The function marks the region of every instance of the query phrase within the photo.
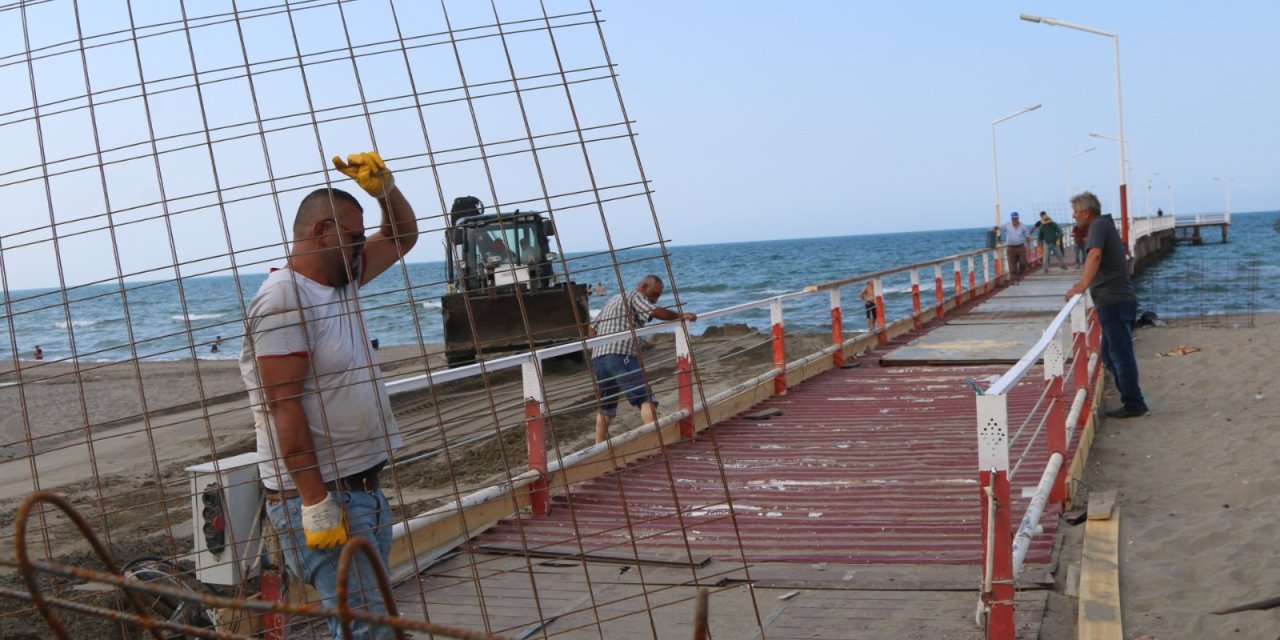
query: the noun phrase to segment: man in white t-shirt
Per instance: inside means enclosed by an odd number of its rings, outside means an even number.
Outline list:
[[[260,475],[265,489],[268,515],[281,540],[281,550],[290,569],[318,591],[325,607],[336,607],[336,570],[341,547],[350,536],[363,536],[377,547],[384,567],[391,547],[392,512],[379,484],[379,473],[401,441],[389,400],[372,357],[357,290],[400,260],[416,243],[419,230],[412,210],[376,151],[333,158],[336,169],[349,176],[379,202],[382,216],[378,230],[366,239],[362,207],[356,198],[340,189],[320,188],[303,197],[293,224],[293,239],[286,267],[272,271],[247,308],[248,331],[239,362],[254,412]],[[385,614],[369,559],[356,553],[349,582],[350,606]],[[353,638],[391,638],[393,632],[385,626],[354,622]],[[339,637],[337,621],[329,619],[330,632]]]

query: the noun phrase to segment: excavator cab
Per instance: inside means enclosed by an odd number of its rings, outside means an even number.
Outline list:
[[[483,356],[528,349],[583,338],[589,318],[586,285],[574,283],[554,271],[558,256],[550,251],[549,237],[555,234],[554,223],[537,212],[485,213],[481,201],[470,196],[456,199],[446,237],[448,292],[442,299],[446,356],[450,367],[470,363]]]

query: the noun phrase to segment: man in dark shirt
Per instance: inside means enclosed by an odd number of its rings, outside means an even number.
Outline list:
[[[1088,228],[1086,246],[1087,255],[1080,280],[1066,292],[1066,300],[1088,288],[1096,307],[1102,331],[1100,355],[1103,364],[1112,374],[1120,393],[1123,406],[1107,412],[1108,417],[1126,418],[1144,415],[1148,410],[1139,386],[1139,375],[1132,340],[1132,332],[1137,306],[1136,296],[1129,274],[1125,248],[1113,220],[1100,214],[1100,204],[1095,194],[1084,192],[1070,199],[1076,224]]]

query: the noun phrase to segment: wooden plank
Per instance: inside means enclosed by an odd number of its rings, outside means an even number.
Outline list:
[[[1116,502],[1117,494],[1115,490],[1091,493],[1088,502],[1087,520],[1091,521],[1100,520],[1106,520],[1110,519]]]
[[[1079,640],[1123,640],[1123,632],[1119,585],[1118,533],[1120,526],[1120,513],[1117,509],[1109,520],[1087,520],[1081,563],[1077,630]]]

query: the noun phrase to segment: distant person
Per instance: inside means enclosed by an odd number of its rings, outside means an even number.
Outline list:
[[[343,544],[352,536],[364,536],[378,551],[378,561],[357,553],[351,566],[349,601],[352,608],[385,616],[385,608],[376,589],[372,561],[386,565],[391,545],[393,513],[380,485],[379,473],[401,441],[388,396],[372,359],[359,300],[359,289],[399,261],[416,243],[419,233],[413,211],[377,152],[348,155],[348,163],[334,157],[334,165],[378,201],[382,213],[378,231],[366,239],[363,207],[346,190],[319,188],[303,197],[292,225],[292,242],[285,268],[272,271],[246,309],[247,333],[239,360],[254,416],[258,470],[264,489],[267,516],[280,538],[281,552],[290,570],[317,591],[325,608],[337,607],[337,566]],[[353,625],[353,638],[385,640],[394,637],[391,628],[357,620]],[[327,619],[333,637],[343,637],[337,619]]]
[[[33,357],[35,361],[42,361],[44,357],[43,351],[40,345],[36,345],[34,349]]]
[[[1158,208],[1157,211],[1157,215],[1158,217],[1162,217],[1163,216],[1163,212],[1161,208]]]
[[[874,286],[873,281],[868,281],[859,294],[860,299],[864,302],[864,310],[868,331],[874,331],[876,326],[876,312],[877,306],[875,301]]]
[[[1031,230],[1020,222],[1019,213],[1015,211],[1010,214],[1010,222],[1004,225],[1001,230],[1003,237],[1008,249],[1008,259],[1010,272],[1014,277],[1021,276],[1028,268],[1027,247],[1031,237]]]
[[[1087,226],[1077,223],[1072,225],[1071,233],[1074,245],[1074,249],[1077,266],[1083,265],[1085,254],[1085,247],[1087,239],[1088,230]]]
[[[591,325],[591,336],[623,333],[618,339],[594,348],[592,362],[593,374],[600,393],[601,402],[596,421],[595,443],[607,439],[609,426],[616,415],[619,396],[625,395],[631,404],[639,408],[644,423],[657,422],[656,400],[651,393],[638,359],[639,351],[637,341],[629,332],[642,326],[651,319],[696,321],[697,317],[692,313],[675,311],[655,305],[664,290],[663,280],[656,275],[646,275],[634,290],[622,292],[611,297]]]
[[[1066,270],[1065,262],[1061,245],[1062,231],[1059,225],[1048,216],[1047,212],[1041,211],[1037,234],[1037,239],[1045,249],[1045,260],[1044,269],[1047,273],[1050,267],[1051,259],[1056,253],[1061,269]]]
[[[211,353],[218,353],[223,340],[220,335],[216,336],[215,340],[212,344],[210,350]]]
[[[603,296],[608,295],[604,284],[600,283],[596,286],[594,295],[599,296]]]
[[[1076,224],[1088,228],[1086,247],[1088,253],[1080,279],[1065,293],[1066,300],[1088,289],[1096,306],[1101,329],[1100,357],[1105,368],[1110,371],[1118,387],[1123,405],[1106,413],[1107,417],[1126,418],[1141,416],[1147,413],[1148,409],[1139,386],[1139,374],[1131,338],[1137,307],[1136,294],[1130,278],[1124,244],[1110,216],[1103,217],[1097,196],[1087,191],[1072,198],[1071,203]]]

